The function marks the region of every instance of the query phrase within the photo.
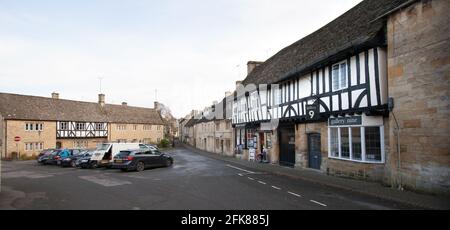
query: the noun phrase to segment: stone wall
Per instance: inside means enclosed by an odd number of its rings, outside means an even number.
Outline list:
[[[38,155],[41,150],[37,150],[25,151],[25,143],[43,143],[43,149],[51,148],[55,148],[56,144],[56,122],[33,121],[29,121],[7,120],[6,125],[6,151],[7,158],[10,158],[12,152],[18,152],[21,156],[25,155],[27,156]],[[25,128],[26,123],[38,123],[43,124],[43,131],[26,131]],[[15,135],[21,137],[21,141],[16,143],[14,140]]]
[[[407,188],[432,192],[442,192],[449,193],[450,183],[450,147],[449,143],[450,73],[450,18],[448,14],[450,10],[450,2],[445,0],[434,0],[430,1],[421,1],[393,14],[388,18],[387,27],[388,49],[388,86],[389,96],[394,98],[394,113],[399,125],[401,165],[400,176],[396,170],[397,160],[396,122],[391,113],[390,122],[390,148],[392,153],[389,165],[391,169],[389,173],[396,180],[390,181],[394,184],[401,184]]]
[[[163,125],[151,125],[151,130],[144,130],[144,124],[126,124],[108,123],[108,141],[115,142],[119,139],[123,139],[130,143],[134,140],[144,142],[144,139],[150,139],[150,143],[157,144],[158,140],[163,139],[164,135],[164,130]],[[119,130],[116,125],[126,125],[126,130]],[[137,125],[136,130],[134,130],[134,125]]]

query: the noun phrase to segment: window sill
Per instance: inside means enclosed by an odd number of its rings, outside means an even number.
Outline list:
[[[382,164],[386,163],[382,161],[369,161],[365,160],[367,161],[358,160],[347,158],[342,158],[330,156],[327,157],[330,159],[331,159],[347,161],[359,163],[372,164]]]

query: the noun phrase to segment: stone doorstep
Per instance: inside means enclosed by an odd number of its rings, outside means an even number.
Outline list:
[[[201,150],[195,148],[190,146],[185,146],[186,148],[213,158],[222,160],[261,170],[267,171],[273,174],[285,176],[295,179],[301,179],[313,183],[328,186],[335,188],[354,192],[396,202],[403,203],[425,209],[448,209],[450,205],[438,205],[445,199],[442,199],[429,195],[418,194],[411,191],[401,191],[384,186],[377,182],[370,182],[327,175],[322,171],[299,168],[287,168],[272,164],[257,164],[234,158],[221,156]],[[302,176],[298,174],[302,172]],[[427,199],[427,201],[423,201],[423,199]]]

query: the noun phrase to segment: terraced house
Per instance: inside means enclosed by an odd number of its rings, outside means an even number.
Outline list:
[[[58,93],[53,93],[51,98],[2,93],[0,93],[0,149],[2,158],[18,157],[20,155],[36,155],[42,150],[48,148],[95,148],[98,143],[109,142],[150,143],[158,143],[163,137],[163,122],[159,113],[154,109],[128,106],[125,102],[121,105],[105,104],[105,94],[99,94],[98,103],[94,103],[60,99]],[[16,142],[15,137],[20,137],[20,141]]]
[[[450,2],[445,0],[365,0],[325,26],[282,50],[253,69],[237,89],[237,96],[233,102],[232,119],[234,130],[234,145],[243,151],[238,153],[247,159],[250,149],[260,153],[263,144],[268,150],[269,160],[273,163],[295,167],[316,169],[334,175],[379,181],[392,186],[401,186],[418,190],[448,193],[450,184],[450,150],[448,135],[450,130],[448,126],[450,81],[450,21],[448,16]],[[276,126],[267,125],[269,121],[275,121]]]

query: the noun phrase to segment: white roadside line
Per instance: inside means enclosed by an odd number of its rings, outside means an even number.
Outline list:
[[[243,175],[244,174],[238,173],[238,175],[242,177]]]
[[[251,177],[246,177],[251,180],[255,180],[255,179]]]
[[[314,200],[309,200],[312,202],[322,206],[327,207],[327,205]]]
[[[252,174],[256,173],[248,170],[247,170],[234,166],[228,164],[225,166],[229,167],[242,171]]]
[[[258,183],[265,185],[266,183],[262,181],[258,181]]]
[[[270,186],[273,188],[277,190],[281,190],[281,188],[274,186]]]
[[[288,191],[288,193],[297,197],[303,197],[301,195]]]

